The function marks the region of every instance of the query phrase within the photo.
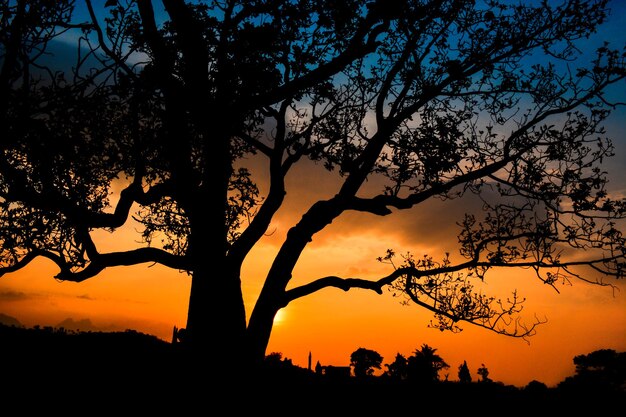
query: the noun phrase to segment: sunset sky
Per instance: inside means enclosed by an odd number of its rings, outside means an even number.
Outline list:
[[[348,365],[350,354],[360,347],[375,350],[383,356],[383,364],[392,362],[398,352],[408,357],[424,344],[431,346],[451,366],[439,375],[457,381],[458,366],[466,360],[474,380],[478,379],[477,369],[483,364],[489,369],[490,379],[520,386],[537,379],[551,387],[574,373],[573,356],[604,348],[626,351],[626,282],[613,282],[616,288],[596,286],[577,281],[557,286],[559,293],[523,270],[494,270],[487,277],[483,290],[488,294],[505,298],[514,290],[527,299],[522,315],[531,323],[535,317],[547,321],[528,341],[506,337],[466,324],[459,335],[427,328],[432,315],[420,307],[403,305],[387,291],[382,295],[363,290],[326,289],[292,303],[278,313],[267,353],[280,352],[299,366],[307,367],[309,351],[315,364]],[[40,325],[103,331],[133,329],[170,341],[173,326],[185,327],[190,283],[189,276],[158,265],[142,265],[109,269],[83,283],[59,282],[52,277],[59,271],[50,261],[41,259],[31,263],[26,269],[0,277],[0,319],[5,315],[16,319],[25,326]],[[304,253],[294,273],[293,286],[327,275],[348,277],[377,278],[391,273],[390,266],[375,261],[389,248],[419,256],[427,253],[437,257],[448,251],[457,256],[457,223],[473,201],[440,201],[436,200],[411,211],[399,212],[383,218],[361,213],[347,213],[316,236]],[[334,196],[339,183],[337,176],[308,161],[295,169],[287,177],[287,197],[268,233],[245,262],[242,279],[247,312],[251,311],[265,275],[287,232],[314,201]],[[604,165],[610,174],[610,192],[626,197],[626,109],[619,108],[605,125],[616,146],[616,156]],[[613,13],[607,25],[599,31],[598,38],[609,40],[614,47],[621,47],[626,40],[626,0],[615,0],[612,6]],[[95,232],[101,251],[120,250],[136,246],[137,225],[130,224],[112,234]],[[620,83],[612,93],[626,101],[626,83]],[[261,193],[268,190],[262,179],[259,183]],[[258,175],[262,167],[253,162]]]

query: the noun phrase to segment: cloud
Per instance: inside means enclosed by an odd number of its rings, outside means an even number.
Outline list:
[[[0,291],[0,300],[3,301],[21,301],[26,300],[30,298],[32,298],[32,296],[20,291],[4,290],[6,291]]]
[[[460,230],[458,223],[462,221],[466,213],[480,214],[482,210],[482,203],[478,197],[472,194],[467,194],[460,198],[446,200],[432,199],[406,211],[399,211],[393,214],[395,226],[409,245],[418,245],[430,247],[438,247],[445,251],[455,252],[458,246],[457,237]]]
[[[96,299],[92,297],[87,294],[84,294],[76,296],[76,298],[80,299],[89,300],[94,300]]]

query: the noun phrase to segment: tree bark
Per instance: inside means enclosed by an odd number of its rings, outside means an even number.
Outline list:
[[[191,365],[199,367],[198,371],[207,372],[224,377],[237,376],[242,370],[239,365],[242,361],[245,326],[245,312],[239,277],[230,270],[217,267],[213,256],[208,256],[206,262],[201,265],[197,265],[192,274],[192,282],[189,301],[187,323],[183,341],[193,359]]]
[[[214,139],[212,146],[206,143],[203,178],[203,183],[196,192],[190,192],[188,209],[191,231],[188,250],[192,260],[192,282],[189,302],[186,333],[189,340],[195,365],[201,365],[204,371],[210,367],[211,374],[227,377],[237,376],[241,371],[244,338],[246,326],[246,316],[240,280],[240,265],[232,262],[228,256],[226,211],[228,206],[228,183],[232,171],[230,154],[227,146],[228,142],[230,122],[216,126],[212,135],[208,134],[209,128],[205,126],[205,137]]]

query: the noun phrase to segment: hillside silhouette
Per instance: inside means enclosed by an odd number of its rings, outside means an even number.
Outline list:
[[[263,373],[252,378],[234,374],[228,381],[207,375],[205,380],[191,379],[187,373],[186,353],[177,345],[137,331],[109,332],[76,331],[59,328],[37,326],[30,328],[0,324],[0,356],[2,360],[2,392],[7,398],[18,399],[24,411],[56,408],[77,411],[86,406],[106,409],[131,411],[180,412],[209,404],[216,407],[231,405],[237,409],[271,410],[278,413],[306,405],[308,412],[324,412],[328,414],[369,415],[380,412],[400,411],[413,404],[431,404],[449,413],[481,409],[481,414],[494,415],[506,408],[515,416],[517,405],[564,411],[579,411],[583,407],[595,412],[626,406],[626,354],[606,349],[575,357],[578,373],[567,378],[556,387],[549,387],[536,380],[523,387],[516,387],[489,380],[481,382],[440,381],[431,383],[401,380],[387,375],[355,378],[354,373],[325,373],[297,366],[277,352],[267,356]],[[251,392],[241,404],[229,400],[236,393]],[[239,358],[212,358],[217,361],[237,361]]]

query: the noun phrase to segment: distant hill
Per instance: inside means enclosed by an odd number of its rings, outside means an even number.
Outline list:
[[[0,313],[0,324],[6,325],[7,326],[11,326],[22,327],[22,325],[19,321],[19,320],[11,316],[7,315],[3,313]]]
[[[180,374],[184,371],[175,359],[174,346],[154,336],[131,330],[112,332],[76,331],[58,328],[36,326],[32,328],[17,327],[0,324],[0,398],[13,403],[12,409],[15,415],[34,415],[54,409],[76,415],[98,415],[105,408],[113,415],[114,408],[118,411],[130,406],[137,413],[149,408],[155,413],[155,407],[164,407],[163,399],[170,404],[184,394]]]
[[[91,320],[87,318],[83,319],[75,320],[71,318],[66,318],[66,319],[58,323],[55,327],[59,328],[63,328],[68,330],[81,331],[97,331],[102,330],[95,327],[91,321]]]
[[[84,378],[89,377],[91,373],[119,373],[131,369],[148,372],[164,367],[167,361],[171,361],[172,345],[154,336],[131,330],[120,332],[79,332],[58,328],[37,326],[30,328],[0,325],[0,358],[9,360],[4,362],[3,371],[14,371],[18,377],[26,372],[54,375],[57,371],[68,375],[73,373]]]

